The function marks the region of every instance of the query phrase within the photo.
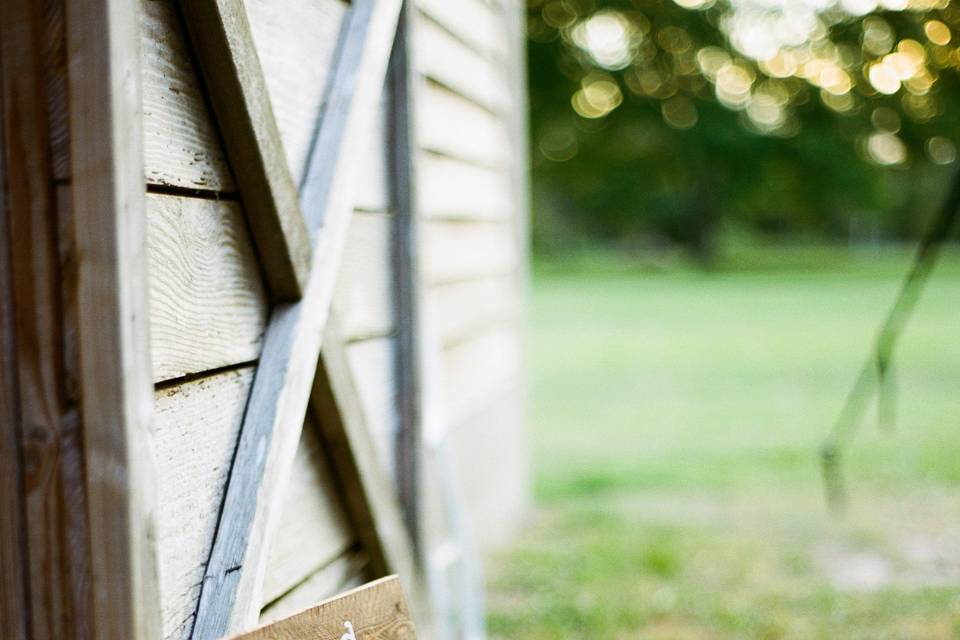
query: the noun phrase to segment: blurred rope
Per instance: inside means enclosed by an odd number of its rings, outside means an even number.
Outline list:
[[[892,370],[893,351],[905,325],[914,311],[917,302],[960,213],[960,173],[958,173],[942,206],[921,241],[912,265],[903,282],[899,292],[881,327],[871,352],[861,369],[854,385],[834,426],[821,447],[821,464],[828,504],[833,512],[842,512],[846,507],[847,493],[843,475],[842,460],[862,422],[871,396],[876,390],[878,419],[881,428],[891,429],[895,419],[895,381]]]

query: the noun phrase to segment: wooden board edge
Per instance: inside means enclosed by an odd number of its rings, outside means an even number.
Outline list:
[[[323,119],[318,131],[300,200],[309,232],[314,238],[314,256],[302,300],[276,306],[272,312],[218,526],[201,591],[193,638],[215,638],[256,624],[266,560],[277,518],[275,503],[286,485],[301,430],[335,283],[336,271],[343,251],[353,203],[355,165],[377,109],[402,0],[355,0],[352,4]]]
[[[152,412],[146,264],[146,229],[140,76],[139,3],[122,0],[78,0],[67,3],[67,41],[69,56],[70,125],[74,227],[77,249],[79,350],[85,468],[88,496],[93,638],[108,640],[159,638],[161,630],[157,557],[153,522],[155,492],[150,430]]]
[[[340,336],[336,318],[330,318],[324,333],[324,343],[310,401],[343,496],[349,517],[370,560],[372,575],[398,574],[409,597],[417,626],[422,630],[428,629],[432,618],[421,571],[393,484],[383,470],[370,434],[362,404],[347,358],[346,346]]]
[[[278,300],[296,300],[302,295],[310,269],[311,244],[300,208],[296,188],[285,154],[245,9],[241,0],[180,0],[179,4],[224,144],[228,161],[235,177],[270,291]]]

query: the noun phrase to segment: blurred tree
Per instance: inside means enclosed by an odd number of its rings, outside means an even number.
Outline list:
[[[624,244],[663,238],[686,245],[700,258],[709,259],[718,225],[729,222],[763,233],[799,233],[842,238],[883,234],[889,237],[914,237],[946,186],[947,165],[956,163],[960,92],[960,9],[943,0],[529,0],[528,21],[536,244],[546,250],[582,237]]]

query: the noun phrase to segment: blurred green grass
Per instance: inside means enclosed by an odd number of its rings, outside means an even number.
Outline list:
[[[960,420],[960,257],[950,252],[932,279],[897,351],[898,419],[894,433],[880,433],[868,417],[846,463],[853,510],[840,521],[826,515],[816,450],[832,425],[910,260],[909,250],[850,251],[841,248],[796,246],[735,251],[707,273],[675,264],[662,268],[589,252],[535,264],[531,341],[532,424],[537,514],[515,547],[499,555],[489,567],[491,634],[503,638],[960,638],[960,553],[948,543],[960,537]]]

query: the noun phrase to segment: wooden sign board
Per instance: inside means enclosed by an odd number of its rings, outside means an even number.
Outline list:
[[[233,637],[233,640],[416,640],[416,632],[404,597],[399,579],[395,576],[389,576],[372,582],[320,603],[288,618],[279,620],[249,632]]]

